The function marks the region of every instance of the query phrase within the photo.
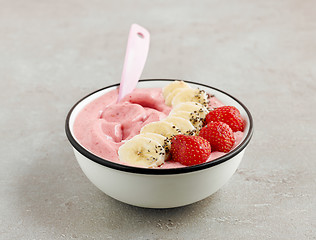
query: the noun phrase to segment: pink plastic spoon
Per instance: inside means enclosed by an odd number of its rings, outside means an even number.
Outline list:
[[[118,102],[125,96],[130,93],[134,90],[139,80],[141,75],[147,58],[150,40],[150,35],[148,31],[144,28],[136,24],[132,24],[129,34],[124,64],[121,79],[118,98],[117,101]]]

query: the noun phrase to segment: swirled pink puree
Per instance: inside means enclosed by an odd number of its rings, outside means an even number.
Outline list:
[[[150,89],[135,89],[132,94],[128,95],[118,103],[116,103],[118,95],[118,89],[113,90],[98,98],[90,103],[79,112],[74,124],[74,134],[82,146],[102,158],[119,163],[118,156],[118,148],[127,140],[138,134],[143,126],[151,122],[159,121],[166,117],[170,112],[171,108],[164,104],[164,99],[162,95],[161,89],[155,88]]]
[[[93,153],[100,157],[116,163],[125,164],[119,161],[118,156],[118,148],[127,140],[140,133],[140,129],[145,125],[151,122],[159,121],[165,118],[172,109],[166,105],[160,88],[136,89],[130,94],[125,97],[117,104],[118,89],[113,90],[96,99],[83,108],[79,113],[74,122],[74,134],[80,144]],[[182,164],[171,161],[167,161],[160,168],[170,168],[185,167]],[[210,108],[216,107],[224,105],[213,96],[210,100]],[[236,141],[235,146],[239,144],[243,136],[243,132],[235,132]],[[218,152],[212,152],[208,162],[225,154]]]

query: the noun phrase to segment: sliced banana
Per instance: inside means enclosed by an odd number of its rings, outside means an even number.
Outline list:
[[[186,83],[184,81],[176,80],[175,81],[169,84],[162,89],[163,97],[166,99],[168,95],[176,89],[181,88],[190,88],[190,86]]]
[[[152,168],[157,167],[163,164],[165,159],[165,151],[158,141],[139,135],[137,135],[132,138],[124,143],[118,150],[119,160],[125,163],[136,166],[143,167]]]
[[[195,102],[184,102],[175,106],[172,110],[173,112],[180,111],[185,111],[197,113],[198,112],[201,118],[205,118],[208,113],[209,112],[207,108],[202,105],[201,103]]]
[[[147,132],[148,133],[139,134],[139,136],[147,137],[148,138],[152,139],[156,141],[161,145],[165,145],[164,144],[166,137],[160,134]]]
[[[182,134],[188,134],[192,133],[195,129],[195,128],[190,121],[181,117],[171,116],[169,116],[162,121],[166,121],[176,126],[180,130]]]
[[[169,106],[172,106],[172,102],[175,96],[185,88],[176,88],[178,89],[174,89],[165,99],[165,104]]]
[[[208,97],[204,90],[195,89],[189,88],[183,88],[173,97],[172,101],[172,105],[173,107],[181,103],[186,102],[197,102],[201,104],[206,107],[208,106]]]
[[[182,132],[175,126],[175,125],[165,121],[159,121],[157,122],[153,122],[148,124],[143,127],[140,131],[141,134],[148,133],[155,133],[160,134],[168,138],[172,138],[171,137],[180,133]]]
[[[190,121],[192,125],[196,128],[197,132],[202,126],[202,120],[199,114],[199,113],[190,112],[186,111],[182,111],[180,110],[178,111],[174,111],[172,110],[169,115],[171,117],[178,117],[183,118]]]
[[[148,132],[146,133],[140,134],[140,136],[143,136],[154,140],[158,142],[165,150],[165,161],[168,160],[171,147],[171,143],[170,139],[160,134]]]

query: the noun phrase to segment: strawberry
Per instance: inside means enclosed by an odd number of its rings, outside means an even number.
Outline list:
[[[173,137],[171,141],[171,150],[172,160],[180,163],[187,166],[190,166],[203,163],[207,160],[211,153],[211,147],[209,142],[201,137],[197,136],[192,136],[184,135],[180,134]]]
[[[239,131],[243,131],[244,129],[245,124],[238,109],[236,107],[232,106],[223,106],[215,109],[209,112],[205,118],[206,124],[212,121],[217,122],[223,122],[229,125],[230,127],[234,132]]]
[[[204,138],[208,141],[209,141],[213,151],[228,152],[231,150],[235,142],[235,138],[232,129],[226,123],[220,122],[210,122],[200,130],[199,136]]]

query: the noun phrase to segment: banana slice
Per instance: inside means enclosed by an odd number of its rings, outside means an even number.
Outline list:
[[[186,111],[190,112],[199,113],[199,114],[201,118],[205,118],[206,116],[209,112],[209,110],[200,103],[196,102],[184,102],[175,106],[172,110],[173,112],[180,111]]]
[[[180,133],[181,133],[180,129],[179,129],[174,125],[168,122],[164,121],[159,121],[157,122],[153,122],[148,124],[143,127],[140,131],[141,134],[148,133],[155,133],[160,134],[168,138],[172,138],[171,137]]]
[[[204,90],[195,89],[189,88],[183,88],[173,97],[172,101],[172,105],[173,107],[181,103],[186,102],[197,102],[201,104],[206,107],[208,106],[208,97]]]
[[[125,163],[136,166],[143,167],[152,168],[157,167],[164,163],[165,157],[165,151],[158,141],[139,135],[137,135],[132,138],[124,143],[118,150],[119,160]]]
[[[152,139],[156,141],[161,145],[165,145],[164,144],[166,137],[163,136],[163,135],[155,133],[151,133],[147,132],[148,133],[139,134],[139,136],[141,136]]]
[[[172,106],[172,102],[175,96],[185,88],[178,88],[176,89],[175,89],[170,93],[169,94],[165,99],[165,104],[168,106]]]
[[[184,111],[178,110],[180,111],[171,111],[169,115],[171,117],[178,117],[183,118],[190,121],[191,123],[196,129],[198,132],[201,128],[203,124],[202,121],[202,120],[199,114],[199,113],[190,112]]]
[[[195,129],[195,128],[190,121],[181,117],[171,116],[169,116],[162,121],[166,121],[176,126],[180,130],[182,134],[188,134],[192,133]]]
[[[165,150],[165,160],[166,162],[169,158],[171,146],[171,142],[170,139],[160,134],[147,132],[148,133],[139,134],[139,136],[141,136],[149,138],[154,140],[158,142]]]
[[[162,89],[163,97],[166,99],[168,95],[176,89],[181,88],[190,88],[190,86],[186,83],[184,81],[176,80],[175,81],[169,84]]]

